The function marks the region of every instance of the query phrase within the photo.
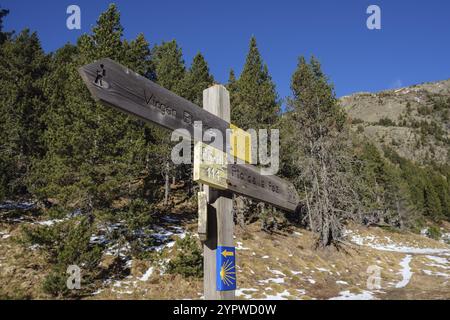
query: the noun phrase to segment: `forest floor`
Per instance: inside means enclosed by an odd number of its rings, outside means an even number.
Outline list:
[[[437,242],[422,235],[379,228],[367,228],[355,225],[346,226],[346,243],[338,250],[334,247],[316,251],[314,247],[314,236],[311,232],[293,227],[289,231],[270,234],[262,231],[258,222],[244,228],[236,227],[235,238],[238,287],[236,294],[238,299],[441,299],[450,299],[450,246],[442,240]],[[130,269],[124,275],[102,280],[94,294],[84,299],[203,299],[202,280],[166,273],[166,264],[177,251],[176,240],[191,234],[195,237],[196,217],[179,211],[161,218],[155,229],[163,240],[155,250],[155,254],[151,260],[128,260],[125,265]],[[20,237],[21,224],[32,223],[50,225],[59,221],[46,220],[35,221],[17,220],[13,221],[0,221],[0,298],[41,299],[49,298],[42,290],[42,281],[50,269],[38,248],[26,247],[17,241]],[[101,264],[111,264],[116,257],[106,252]],[[450,223],[441,225],[444,236],[449,237]]]

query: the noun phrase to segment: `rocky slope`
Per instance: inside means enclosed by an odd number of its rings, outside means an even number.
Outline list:
[[[395,90],[390,90],[377,93],[359,93],[343,97],[339,100],[352,120],[352,126],[353,130],[375,142],[378,146],[387,145],[395,149],[400,156],[421,163],[434,161],[441,163],[449,162],[450,158],[450,80],[422,84]]]

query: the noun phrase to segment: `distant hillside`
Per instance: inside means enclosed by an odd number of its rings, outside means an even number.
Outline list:
[[[450,80],[422,84],[395,90],[390,90],[377,93],[359,93],[340,98],[341,103],[352,119],[352,129],[365,136],[380,146],[384,145],[391,146],[401,156],[419,163],[428,163],[432,161],[443,164],[450,162]]]

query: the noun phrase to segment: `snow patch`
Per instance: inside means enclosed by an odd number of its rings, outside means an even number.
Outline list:
[[[268,295],[266,294],[265,298],[261,299],[262,300],[287,300],[287,299],[290,295],[290,293],[286,290],[285,289],[282,293],[278,293],[275,295]]]
[[[19,202],[9,201],[5,201],[5,202],[0,204],[0,210],[28,210],[32,209],[36,207],[36,203],[32,202]]]
[[[3,239],[8,239],[11,235],[6,231],[0,231],[0,238]]]
[[[53,226],[53,225],[66,221],[63,219],[51,219],[53,220],[49,220],[37,222],[38,225],[47,226]]]
[[[383,244],[379,243],[377,238],[373,236],[365,236],[365,237],[355,234],[351,231],[346,231],[346,235],[351,235],[350,240],[354,243],[361,246],[366,246],[376,250],[394,252],[398,252],[408,254],[450,254],[450,249],[425,248],[421,248],[402,245],[394,242],[388,237],[384,237],[387,243]]]
[[[251,249],[242,246],[242,242],[237,242],[237,245],[236,250],[249,250]]]
[[[143,275],[141,278],[138,279],[141,281],[148,281],[148,280],[151,276],[153,274],[154,268],[152,267],[150,267]]]
[[[273,270],[268,267],[267,266],[267,270],[273,273],[273,274],[285,277],[287,276],[282,272],[278,270]]]
[[[279,284],[284,283],[284,278],[268,278],[270,279],[261,280],[257,281],[262,284],[266,284],[270,282],[271,282]]]
[[[441,257],[428,255],[425,257],[439,264],[443,264],[445,265],[449,263],[448,259]]]
[[[434,276],[438,276],[448,278],[450,278],[450,274],[448,274],[440,272],[435,272],[428,270],[421,270],[427,275]]]
[[[374,300],[375,298],[372,292],[368,291],[361,291],[363,292],[357,294],[355,293],[351,293],[351,292],[347,290],[345,291],[340,292],[338,297],[331,298],[330,300]]]
[[[244,293],[247,292],[257,292],[260,290],[253,288],[240,288],[242,289],[238,289],[235,291],[235,295],[238,297],[243,297],[243,298],[248,300],[252,298],[251,293]]]

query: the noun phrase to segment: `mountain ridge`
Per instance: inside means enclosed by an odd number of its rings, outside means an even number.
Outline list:
[[[376,93],[357,93],[338,99],[350,118],[352,130],[362,136],[374,142],[378,147],[385,146],[391,147],[402,157],[422,164],[435,162],[441,164],[447,163],[450,159],[450,79],[434,82],[428,82],[402,88],[386,90]]]

